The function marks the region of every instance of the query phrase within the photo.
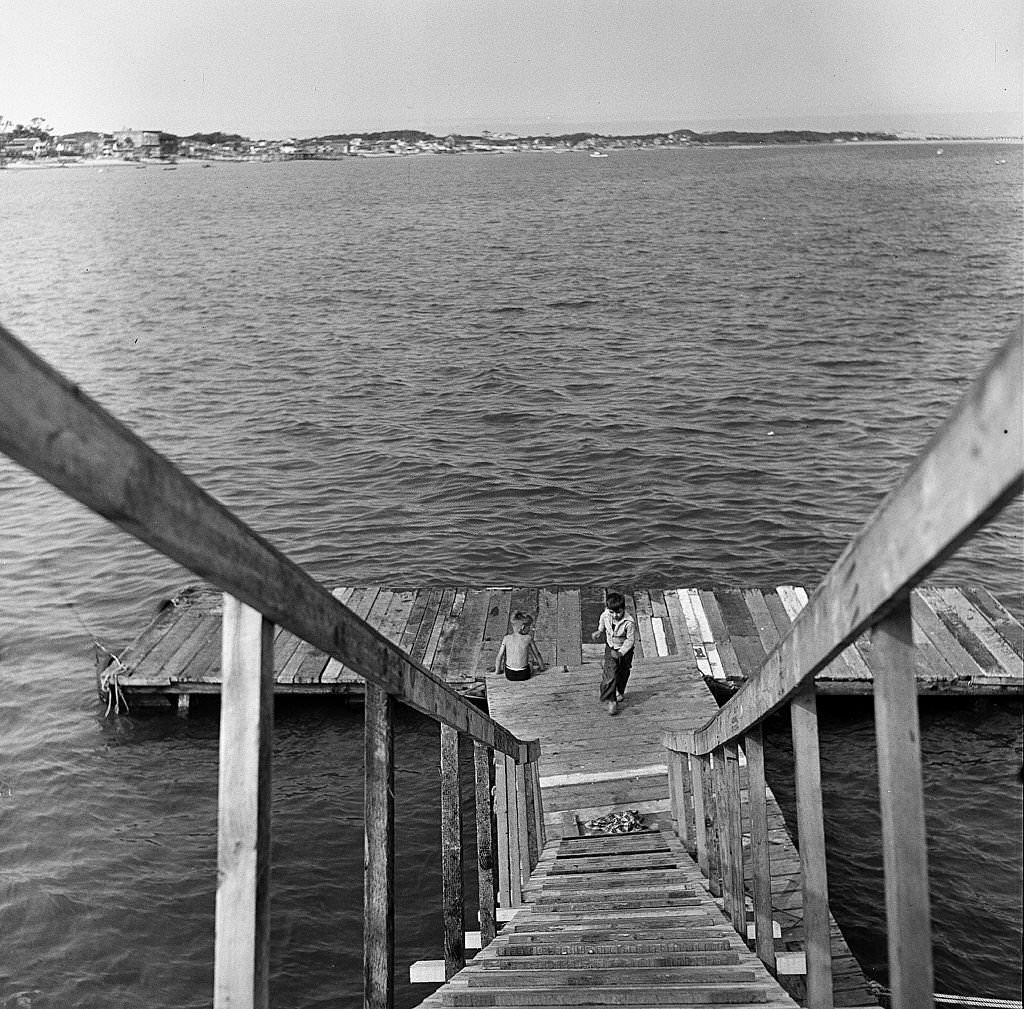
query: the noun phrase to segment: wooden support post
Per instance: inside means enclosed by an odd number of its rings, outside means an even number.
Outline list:
[[[721,896],[723,900],[723,911],[732,921],[735,896],[733,888],[732,863],[732,840],[730,834],[730,821],[728,813],[728,792],[725,747],[720,747],[712,753],[713,768],[712,777],[714,792],[714,821],[717,835]]]
[[[721,804],[722,819],[726,827],[728,862],[723,869],[723,877],[728,880],[726,909],[738,934],[746,939],[746,906],[745,902],[741,807],[738,754],[737,743],[729,743],[722,748],[724,758],[722,775],[723,795]]]
[[[518,816],[520,879],[526,881],[532,871],[533,864],[530,843],[531,811],[528,805],[526,778],[526,765],[515,763],[516,801]]]
[[[763,737],[762,728],[760,724],[750,730],[745,737],[745,747],[748,771],[748,801],[750,817],[751,855],[753,878],[753,896],[755,931],[755,952],[773,975],[777,969],[773,933],[771,875]]]
[[[933,975],[925,821],[920,750],[920,736],[910,602],[908,596],[872,630],[871,666],[874,676],[874,701],[878,756],[888,939],[889,982],[893,1009],[932,1009]]]
[[[540,782],[540,771],[539,760],[531,762],[532,770],[532,785],[534,796],[534,807],[537,824],[537,834],[539,849],[542,851],[546,844],[546,830],[544,820],[543,798]]]
[[[443,723],[440,727],[441,735],[441,840],[445,975],[448,980],[465,966],[464,939],[463,873],[462,848],[462,822],[459,771],[459,732]]]
[[[522,905],[522,891],[524,852],[522,836],[524,813],[519,804],[519,776],[515,759],[505,755],[506,772],[505,776],[506,788],[506,799],[508,812],[509,854],[510,907],[518,907]]]
[[[685,764],[686,755],[677,751],[668,750],[668,770],[671,812],[675,831],[686,849],[693,855],[694,843],[689,829],[686,786],[685,788],[686,772]]]
[[[540,842],[538,828],[536,803],[537,799],[535,784],[537,773],[537,762],[531,761],[521,767],[524,778],[524,786],[523,797],[526,813],[526,849],[528,857],[528,870],[531,874],[539,860],[540,852]]]
[[[508,792],[506,780],[506,759],[504,754],[494,750],[495,783],[494,788],[494,801],[495,827],[497,846],[498,898],[500,907],[507,909],[512,906],[511,899],[511,875],[509,869],[509,825]]]
[[[696,856],[696,821],[693,782],[691,771],[691,764],[694,758],[687,753],[681,753],[681,777],[683,810],[685,818],[687,837],[687,849],[692,858]]]
[[[799,846],[803,887],[803,917],[807,971],[807,1005],[812,1009],[833,1009],[833,997],[830,928],[817,718],[815,685],[813,679],[792,696],[790,707],[794,750]]]
[[[392,1009],[394,1002],[394,778],[393,699],[381,688],[367,681],[364,713],[364,1009]]]
[[[480,742],[474,741],[475,798],[479,901],[479,918],[481,938],[481,948],[485,948],[494,938],[496,933],[495,918],[494,853],[494,840],[490,776],[491,750]]]
[[[218,880],[216,896],[214,999],[215,1009],[266,1008],[268,1004],[271,795],[271,757],[273,717],[273,624],[256,611],[225,594],[223,604],[222,643],[222,694],[219,749],[218,836]]]
[[[703,764],[702,783],[704,790],[704,808],[707,827],[708,889],[714,897],[723,896],[722,877],[721,843],[718,819],[716,770],[717,754],[700,757]]]
[[[709,849],[708,840],[707,817],[704,798],[705,794],[703,780],[706,767],[704,758],[691,754],[689,758],[694,809],[695,843],[698,866],[703,874],[710,880]]]
[[[176,710],[179,717],[188,718],[190,707],[190,694],[186,693],[179,693],[177,696]]]

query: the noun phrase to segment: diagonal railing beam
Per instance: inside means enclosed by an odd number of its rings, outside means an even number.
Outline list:
[[[527,744],[489,718],[340,603],[319,583],[0,325],[0,451],[126,531],[336,659],[409,706],[523,763],[539,754],[537,742]]]

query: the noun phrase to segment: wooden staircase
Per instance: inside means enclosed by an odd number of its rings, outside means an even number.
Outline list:
[[[549,843],[523,892],[524,906],[476,958],[425,1001],[422,1006],[531,1007],[622,1005],[655,1007],[727,1005],[796,1006],[732,927],[704,885],[702,874],[673,835],[656,830],[642,833],[560,838]]]

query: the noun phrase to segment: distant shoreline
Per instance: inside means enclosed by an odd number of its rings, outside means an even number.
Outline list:
[[[409,149],[395,152],[367,151],[336,154],[268,157],[218,154],[209,156],[178,154],[172,159],[135,159],[77,156],[10,159],[0,164],[0,169],[18,172],[72,168],[173,170],[177,168],[207,168],[224,163],[273,164],[294,161],[339,161],[353,159],[407,158],[443,156],[532,154],[573,155],[584,158],[597,149],[615,156],[645,151],[674,152],[721,149],[766,151],[775,149],[913,145],[936,147],[973,144],[996,146],[1024,146],[1024,138],[959,138],[873,138],[827,141],[724,141],[688,143],[654,144],[639,146],[596,146],[592,148],[503,146],[486,149],[463,149],[448,151]]]

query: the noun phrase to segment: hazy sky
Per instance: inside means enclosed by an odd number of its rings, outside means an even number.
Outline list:
[[[678,128],[880,128],[1008,135],[1022,132],[1022,0],[526,0],[133,0],[1,0],[0,115],[18,123],[44,116],[58,133],[80,130],[157,129],[179,134],[220,130],[267,138],[409,127],[435,132],[562,132],[574,128],[611,132]]]

